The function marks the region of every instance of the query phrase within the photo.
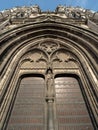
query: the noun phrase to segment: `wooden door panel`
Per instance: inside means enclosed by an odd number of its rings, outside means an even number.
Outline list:
[[[43,124],[45,123],[43,123],[44,117],[44,80],[42,78],[34,77],[27,77],[23,79],[22,78],[21,82],[16,98],[11,115],[9,121],[7,128],[7,130],[43,130],[44,128]]]
[[[55,81],[56,100],[57,114],[59,129],[60,130],[93,130],[93,127],[87,110],[85,102],[82,95],[78,81],[73,77],[59,77],[61,78],[56,78]]]

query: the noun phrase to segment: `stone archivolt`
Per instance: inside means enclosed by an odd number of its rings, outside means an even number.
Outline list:
[[[97,113],[98,115],[98,107],[97,109],[98,101],[97,103],[98,95],[98,39],[98,35],[97,31],[98,25],[97,13],[93,13],[92,11],[84,10],[80,8],[75,8],[62,6],[58,6],[54,13],[49,11],[45,12],[41,12],[40,8],[37,6],[33,6],[31,7],[19,7],[4,11],[0,13],[0,24],[1,22],[0,29],[0,81],[1,107],[1,111],[0,115],[1,121],[1,130],[5,130],[6,125],[8,120],[15,96],[17,85],[19,81],[23,75],[32,74],[32,75],[37,74],[42,76],[47,82],[46,78],[48,74],[52,74],[52,79],[58,75],[67,74],[77,75],[81,81],[83,85],[82,89],[84,94],[90,115],[95,129],[97,130],[98,118]],[[52,103],[54,99],[54,94],[51,101]]]

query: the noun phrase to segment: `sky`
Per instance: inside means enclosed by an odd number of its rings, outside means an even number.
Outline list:
[[[83,8],[88,9],[95,11],[98,11],[98,0],[0,0],[0,11],[11,8],[18,6],[26,6],[35,5],[35,4],[39,5],[42,11],[46,11],[49,10],[54,11],[58,5],[63,5],[77,7],[75,6],[79,6]]]

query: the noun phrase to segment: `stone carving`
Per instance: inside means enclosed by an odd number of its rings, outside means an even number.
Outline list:
[[[46,96],[49,97],[53,97],[54,96],[53,89],[54,85],[53,80],[53,74],[52,69],[49,68],[46,73],[46,82],[47,92]]]
[[[41,9],[40,9],[38,5],[36,5],[27,7],[26,6],[20,7],[15,7],[11,9],[7,9],[3,11],[0,12],[0,19],[9,18],[9,17],[12,18],[26,18],[33,17],[33,13],[34,15],[37,14],[42,15]],[[92,20],[96,17],[94,16],[95,12],[85,9],[79,7],[75,7],[65,6],[60,5],[58,6],[57,7],[54,13],[55,15],[55,13],[58,14],[62,14],[60,13],[64,14],[69,18],[84,18],[84,19],[88,18]],[[44,14],[45,18],[48,14],[50,17],[53,15],[52,11],[51,13],[49,10],[48,13],[47,12],[45,16]],[[98,16],[97,19],[98,21]],[[50,14],[52,13],[52,15]]]
[[[41,11],[38,5],[33,5],[35,6],[31,6],[32,12],[40,13]]]
[[[75,60],[74,59],[70,54],[71,53],[58,52],[56,52],[55,57],[53,57],[52,61],[57,60],[60,62],[67,62],[71,60]]]
[[[40,62],[41,60],[46,61],[46,59],[43,54],[42,52],[32,52],[28,53],[24,59],[27,60],[29,60],[31,62]]]
[[[73,11],[71,12],[73,17],[74,18],[81,18],[81,13],[77,11]]]
[[[47,59],[43,53],[39,51],[37,52],[30,52],[23,57],[22,62],[23,60],[21,68],[46,68],[47,64]]]
[[[52,68],[52,62],[50,61],[50,57],[47,63],[47,69]]]
[[[44,50],[49,54],[51,53],[59,47],[59,46],[57,43],[53,42],[49,42],[48,40],[46,44],[46,42],[44,42],[40,44],[40,48]]]
[[[58,12],[61,13],[65,13],[66,7],[61,5],[60,5],[58,6],[57,6],[56,10],[57,14]]]
[[[56,12],[57,14],[62,13],[63,13],[69,18],[74,18],[78,19],[83,18],[84,19],[89,18],[93,18],[93,16],[94,12],[90,11],[91,10],[84,9],[80,7],[72,7],[68,6],[70,7],[60,5],[58,7],[57,5]]]
[[[63,52],[59,51],[54,54],[53,55],[51,61],[52,63],[52,67],[55,68],[78,68],[76,61],[74,57],[75,56],[72,56],[69,52],[65,52],[61,51]]]
[[[7,17],[6,18],[8,17],[9,19],[9,17],[12,18],[26,18],[30,17],[31,14],[35,14],[35,13],[39,14],[41,11],[38,5],[33,5],[35,6],[25,7],[27,6],[21,7],[15,7],[11,9],[5,10],[1,12],[0,13],[0,19],[3,18]]]
[[[78,7],[74,7],[66,6],[59,5],[54,12],[49,11],[43,12],[41,12],[41,10],[38,5],[33,5],[35,6],[28,6],[30,7],[25,6],[21,7],[15,7],[11,9],[7,9],[3,11],[0,12],[0,25],[1,25],[0,27],[2,31],[2,32],[6,32],[5,31],[15,27],[19,24],[22,24],[31,22],[33,23],[41,21],[49,21],[66,22],[72,22],[74,24],[79,24],[80,26],[80,23],[77,22],[77,19],[80,20],[82,25],[88,25],[89,28],[89,26],[87,22],[86,23],[87,19],[91,21],[96,24],[96,28],[98,25],[98,12],[96,12],[89,10]],[[49,52],[50,54],[51,50],[48,46],[48,54]],[[9,24],[5,24],[7,20],[8,21],[9,19]],[[81,27],[85,27],[87,26],[83,26]],[[98,32],[96,30],[96,29],[94,31]],[[2,26],[3,23],[3,28]],[[15,26],[10,26],[13,25]]]

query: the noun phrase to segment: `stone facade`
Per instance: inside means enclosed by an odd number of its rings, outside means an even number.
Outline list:
[[[58,124],[55,118],[56,118],[53,111],[54,106],[55,102],[54,79],[57,77],[67,75],[73,75],[73,77],[78,77],[78,78],[82,85],[81,89],[86,103],[87,107],[94,129],[97,130],[98,126],[98,12],[95,12],[78,7],[74,7],[58,6],[54,12],[49,11],[43,12],[41,10],[36,4],[35,6],[25,7],[16,7],[12,9],[0,12],[0,80],[1,110],[0,116],[1,120],[0,129],[5,130],[7,125],[8,121],[13,105],[19,84],[21,77],[28,75],[35,75],[38,77],[42,77],[45,81],[45,101],[47,104],[45,108],[47,108],[45,117],[47,118],[48,113],[48,118],[46,122],[47,126],[45,126],[45,130],[58,130]]]

